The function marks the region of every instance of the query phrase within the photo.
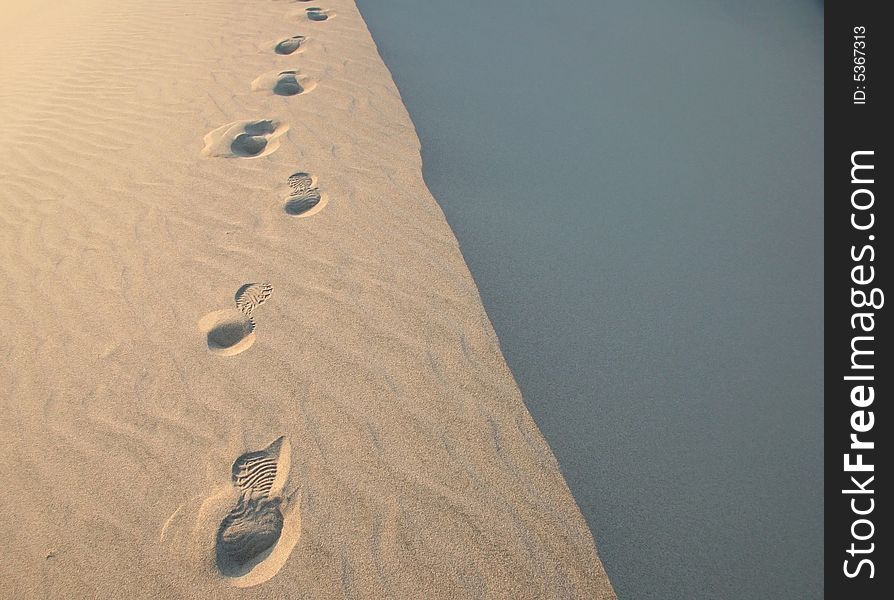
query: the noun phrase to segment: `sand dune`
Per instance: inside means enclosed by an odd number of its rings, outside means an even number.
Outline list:
[[[0,316],[8,330],[0,339],[4,386],[0,411],[0,529],[7,534],[0,569],[0,598],[463,598],[613,598],[593,542],[550,451],[525,408],[452,233],[422,179],[418,140],[392,79],[351,0],[328,0],[316,7],[284,1],[63,0],[4,0],[0,31],[0,273],[6,286]]]

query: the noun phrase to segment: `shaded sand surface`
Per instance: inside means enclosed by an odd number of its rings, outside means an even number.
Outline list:
[[[598,539],[600,553],[619,596],[637,600],[786,598],[811,600],[822,596],[823,142],[823,2],[704,0],[449,0],[357,0],[421,137],[425,179],[453,227],[527,404],[558,459],[572,492]]]
[[[0,573],[1,598],[614,598],[588,529],[542,436],[526,410],[453,235],[422,179],[418,139],[391,78],[351,0],[328,0],[310,17],[301,2],[214,0],[52,0],[16,5],[4,0],[0,31],[0,272],[4,287],[0,318],[6,330],[0,340],[0,530],[4,534]]]

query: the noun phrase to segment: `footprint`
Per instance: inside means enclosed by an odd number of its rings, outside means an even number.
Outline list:
[[[237,308],[244,313],[250,316],[253,311],[267,300],[272,295],[273,289],[272,285],[268,284],[249,283],[242,286],[236,292],[234,300]]]
[[[313,186],[314,180],[312,176],[307,173],[301,172],[297,172],[290,176],[287,181],[288,185],[294,194],[308,192]]]
[[[307,38],[304,36],[299,35],[284,39],[277,43],[273,50],[278,54],[283,55],[289,55],[299,51],[303,51],[305,42]]]
[[[204,136],[205,146],[202,151],[203,155],[213,157],[224,157],[255,158],[268,155],[275,151],[280,145],[279,139],[288,129],[288,125],[272,120],[243,120],[233,122],[222,126],[212,131]]]
[[[290,470],[291,448],[288,438],[282,436],[262,450],[246,453],[237,458],[232,467],[232,484],[239,494],[237,503],[221,522],[217,532],[215,549],[217,569],[236,587],[247,587],[257,585],[273,577],[285,563],[300,537],[300,496],[296,499],[297,489],[287,494],[283,492]]]
[[[237,458],[232,467],[232,481],[242,492],[261,497],[275,496],[280,493],[285,483],[290,467],[291,456],[289,452],[283,452],[283,444],[288,451],[289,441],[284,437],[280,437],[263,450],[246,453]]]
[[[252,346],[256,340],[255,331],[256,326],[252,314],[255,308],[267,300],[272,293],[273,289],[269,284],[246,284],[237,291],[235,298],[236,309],[226,309],[215,311],[204,316],[198,323],[199,330],[205,333],[208,349],[214,353],[225,356],[232,356],[243,352]]]
[[[252,89],[256,91],[265,91],[282,96],[292,96],[297,95],[311,91],[317,85],[313,80],[301,75],[296,70],[289,70],[285,71],[274,71],[263,74],[254,80],[251,85]]]
[[[232,356],[243,352],[252,346],[255,341],[255,324],[250,317],[235,309],[226,309],[210,313],[201,319],[198,324],[200,330],[206,334],[207,345],[210,351],[223,356]]]
[[[328,200],[325,195],[321,194],[317,188],[315,178],[308,173],[298,172],[290,176],[287,182],[291,191],[284,204],[284,211],[291,216],[302,217],[307,217],[317,213],[325,206]]]
[[[306,13],[308,20],[318,22],[325,21],[335,17],[336,12],[318,7],[311,7],[306,9]]]

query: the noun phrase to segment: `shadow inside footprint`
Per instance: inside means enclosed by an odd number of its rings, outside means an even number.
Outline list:
[[[205,145],[202,151],[203,156],[218,157],[254,158],[269,155],[280,147],[279,139],[289,128],[287,124],[266,119],[264,120],[247,120],[235,121],[219,127],[205,135],[203,139]]]
[[[325,12],[319,7],[306,8],[307,18],[312,21],[324,21],[329,19],[329,15]]]
[[[267,145],[267,139],[262,135],[254,135],[247,133],[243,133],[236,136],[231,144],[231,150],[234,155],[242,157],[251,157],[256,156],[263,152]]]
[[[253,332],[253,326],[250,320],[246,319],[237,319],[220,323],[208,332],[207,337],[209,347],[220,350],[229,349],[235,346]]]
[[[273,134],[277,128],[275,123],[270,120],[261,120],[252,122],[246,125],[244,129],[246,134],[257,136]]]
[[[301,47],[305,40],[305,36],[295,36],[281,41],[276,45],[274,49],[277,54],[284,55],[289,55],[293,53]]]
[[[280,96],[295,96],[309,92],[315,88],[316,82],[309,78],[300,74],[297,70],[285,70],[283,71],[274,71],[265,73],[258,76],[251,84],[252,90],[270,93]]]
[[[250,316],[242,311],[233,309],[224,309],[205,316],[199,323],[199,327],[205,332],[208,349],[215,353],[227,356],[238,354],[253,345],[255,338],[254,332],[255,328],[254,322]]]
[[[284,206],[284,211],[291,216],[299,216],[306,213],[318,205],[321,200],[321,195],[314,191],[303,195],[292,197],[288,199]]]
[[[300,94],[305,90],[300,84],[296,76],[296,72],[292,71],[281,72],[273,88],[274,93],[281,96],[291,96]]]
[[[236,136],[233,140],[231,147],[233,154],[244,157],[253,157],[263,152],[267,145],[267,135],[274,133],[276,129],[275,124],[269,120],[264,120],[251,123],[245,126],[244,132]]]
[[[284,523],[284,518],[280,507],[281,499],[253,498],[243,496],[237,505],[223,520],[218,530],[216,544],[216,563],[221,573],[228,577],[238,577],[243,576],[268,557],[272,549],[281,536]]]

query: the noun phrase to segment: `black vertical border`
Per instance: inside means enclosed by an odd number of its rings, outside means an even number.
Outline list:
[[[889,351],[892,333],[887,316],[889,297],[879,310],[853,308],[851,300],[851,271],[858,263],[875,267],[875,279],[863,289],[877,287],[888,293],[893,264],[889,250],[894,230],[890,206],[891,128],[894,112],[890,91],[891,63],[889,56],[892,22],[883,18],[882,11],[892,7],[886,2],[839,0],[825,3],[825,257],[825,385],[825,499],[825,595],[832,599],[859,599],[894,598],[889,546],[894,540],[888,528],[889,496],[880,490],[891,485],[890,468],[881,457],[892,453],[891,411],[885,405],[891,401],[894,368]],[[863,479],[865,474],[844,472],[844,454],[862,452],[849,449],[852,413],[860,409],[851,403],[850,393],[856,382],[843,379],[851,374],[851,340],[856,335],[874,335],[873,371],[860,371],[873,374],[875,401],[863,410],[873,411],[874,425],[870,432],[861,433],[859,438],[875,442],[875,449],[862,451],[864,462],[874,464],[874,481],[865,487],[873,489],[874,509],[866,518],[873,522],[873,536],[862,543],[852,538],[851,525],[860,516],[853,514],[850,502],[855,497],[859,509],[868,506],[869,495],[848,495],[843,490],[854,488],[850,475]],[[860,188],[870,187],[875,199],[871,209],[876,223],[871,231],[859,231],[851,225],[851,193]],[[851,154],[857,151],[873,151],[874,181],[870,186],[851,184]],[[866,82],[854,81],[854,27],[866,27]],[[869,310],[875,313],[875,328],[871,334],[851,329],[852,314]],[[866,564],[857,577],[849,578],[844,574],[844,561],[849,559],[852,569],[863,556],[874,564],[874,578],[869,578]],[[855,262],[851,257],[852,246],[857,252],[867,244],[874,246],[874,261]],[[851,555],[846,552],[854,541],[859,548],[875,544],[872,553]],[[864,84],[867,98],[864,104],[854,104],[854,93]],[[864,522],[856,531],[863,536],[871,529]]]

